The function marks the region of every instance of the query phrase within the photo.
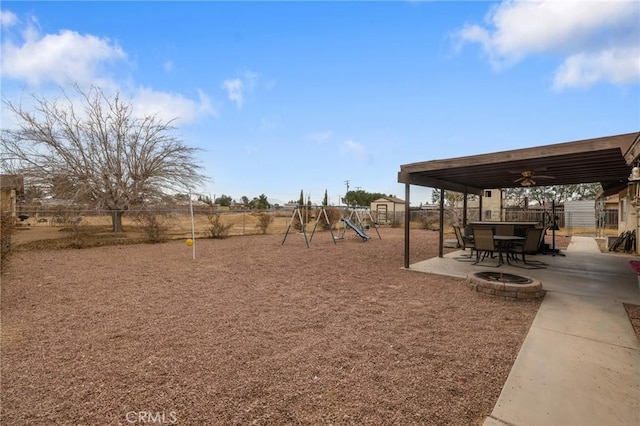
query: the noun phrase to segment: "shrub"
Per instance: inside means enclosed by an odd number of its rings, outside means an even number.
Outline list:
[[[167,240],[167,233],[171,227],[171,219],[169,216],[160,214],[155,214],[151,212],[144,211],[137,214],[134,219],[135,222],[146,235],[149,242],[154,243],[158,243]]]
[[[342,214],[341,210],[337,208],[325,208],[326,213],[330,223],[329,224],[325,224],[325,229],[334,228],[337,222],[341,220]]]
[[[423,215],[418,216],[418,220],[420,228],[422,229],[429,230],[433,230],[439,227],[436,224],[439,222],[439,218],[425,214],[421,214]]]
[[[0,252],[0,269],[4,271],[4,266],[7,259],[11,250],[11,237],[13,230],[13,217],[8,213],[2,213],[0,220],[0,245],[1,243]]]
[[[219,212],[216,212],[207,216],[210,226],[206,229],[206,233],[207,237],[221,239],[229,237],[229,232],[233,225],[233,223],[226,224],[221,221]]]
[[[306,209],[305,207],[300,207],[298,211],[293,214],[292,219],[290,224],[296,231],[301,232],[303,229],[303,224],[300,219],[301,216],[303,221],[304,221],[307,216]]]
[[[273,217],[270,213],[266,212],[259,212],[261,213],[256,213],[257,219],[258,217],[258,222],[256,226],[260,231],[262,234],[266,234],[269,226],[273,221]]]

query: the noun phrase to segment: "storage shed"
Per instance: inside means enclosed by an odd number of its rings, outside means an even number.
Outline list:
[[[405,201],[395,197],[382,197],[373,201],[370,206],[372,214],[375,216],[377,224],[391,224],[395,220],[399,222],[405,211]]]
[[[596,223],[595,200],[577,200],[575,201],[568,201],[564,203],[565,226],[572,228],[581,228],[596,229]]]

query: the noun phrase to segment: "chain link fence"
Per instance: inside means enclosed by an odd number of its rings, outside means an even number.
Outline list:
[[[34,231],[25,239],[57,238],[65,231],[72,234],[94,235],[112,239],[112,243],[129,240],[154,241],[189,238],[193,228],[196,238],[222,238],[230,236],[265,234],[284,234],[290,225],[301,231],[300,216],[307,231],[312,231],[318,221],[317,230],[328,228],[321,208],[303,206],[297,210],[292,207],[267,210],[231,210],[227,208],[193,205],[193,219],[189,205],[122,211],[122,232],[113,232],[114,211],[75,208],[68,206],[40,206],[18,205],[15,217],[15,228],[19,231]],[[556,209],[557,225],[565,235],[572,235],[576,233],[600,236],[617,232],[618,210],[605,210],[595,217],[584,218]],[[377,224],[376,212],[365,208],[349,209],[345,207],[327,206],[325,210],[334,230],[342,229],[340,218],[349,217],[363,226]],[[503,211],[505,221],[524,222],[538,222],[547,226],[553,223],[550,209],[508,210]],[[411,209],[410,214],[412,228],[439,230],[440,214],[438,209]],[[445,231],[455,224],[462,224],[463,210],[447,208],[444,213]],[[405,212],[397,212],[390,219],[387,213],[386,226],[404,227]],[[466,218],[468,222],[480,220],[478,208],[468,208]],[[593,225],[584,227],[585,220]]]
[[[369,226],[376,223],[376,218],[366,208],[351,209],[329,206],[324,208],[325,215],[320,207],[285,208],[265,210],[232,210],[223,207],[195,206],[184,205],[167,207],[120,211],[115,211],[75,208],[67,206],[37,206],[19,205],[14,218],[14,231],[27,231],[21,240],[29,240],[55,238],[65,233],[100,236],[104,238],[112,238],[114,244],[126,240],[147,240],[153,242],[173,239],[190,238],[193,230],[196,238],[221,238],[235,236],[265,234],[284,234],[289,226],[300,232],[304,223],[305,230],[311,232],[314,228],[318,231],[328,228],[327,219],[334,230],[340,229],[342,225],[340,221],[341,217],[350,217],[355,222],[363,226]],[[114,216],[121,216],[122,231],[118,232],[114,231]]]

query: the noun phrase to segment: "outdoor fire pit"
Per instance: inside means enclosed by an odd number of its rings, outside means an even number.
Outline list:
[[[508,273],[484,271],[486,272],[477,272],[469,274],[466,281],[473,290],[490,295],[507,299],[531,299],[543,297],[545,293],[542,287],[542,282],[531,278]]]

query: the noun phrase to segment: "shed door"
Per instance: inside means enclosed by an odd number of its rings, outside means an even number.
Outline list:
[[[388,206],[385,204],[378,204],[376,210],[378,223],[388,223],[388,216],[387,218]]]

